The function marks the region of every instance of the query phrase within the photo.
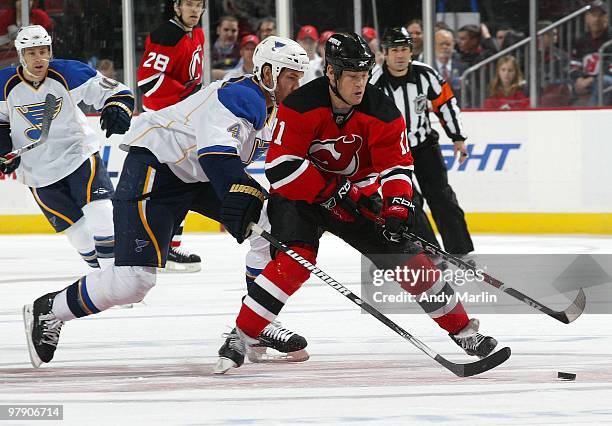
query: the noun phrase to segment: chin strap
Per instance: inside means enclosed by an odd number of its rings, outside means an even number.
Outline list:
[[[334,94],[342,101],[348,105],[351,106],[351,104],[344,99],[339,92],[337,88],[337,83],[334,85],[331,84],[331,81],[328,77],[328,84]],[[336,80],[337,81],[337,77]]]

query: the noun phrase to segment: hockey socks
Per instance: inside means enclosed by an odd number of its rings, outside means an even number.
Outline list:
[[[250,337],[257,338],[268,324],[275,320],[290,296],[298,290],[307,279],[311,273],[284,253],[279,252],[274,260],[270,261],[261,274],[248,287],[248,293],[243,301],[240,312],[235,324]],[[311,247],[293,247],[291,248],[312,263],[316,262],[316,255]]]
[[[417,301],[424,311],[441,327],[451,334],[455,334],[461,330],[467,325],[469,320],[465,310],[460,302],[455,296],[454,290],[448,283],[443,280],[440,271],[430,258],[423,253],[414,256],[403,265],[409,268],[420,272],[414,281],[398,281],[402,288],[409,293],[416,296]]]

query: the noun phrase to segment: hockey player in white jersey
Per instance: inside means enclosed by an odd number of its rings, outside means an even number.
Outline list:
[[[0,172],[7,174],[16,171],[17,179],[29,187],[37,203],[56,232],[65,232],[70,242],[89,265],[95,268],[112,264],[114,249],[112,196],[113,188],[104,164],[99,155],[100,142],[77,104],[81,101],[102,110],[101,125],[107,136],[125,133],[129,128],[134,102],[132,94],[126,86],[103,76],[88,65],[77,61],[52,59],[52,39],[41,25],[21,27],[14,42],[22,66],[6,68],[0,71],[0,156],[31,143],[40,137],[45,96],[50,93],[57,98],[47,142],[7,163],[0,163]]]
[[[24,307],[24,319],[32,364],[36,367],[53,359],[63,322],[104,311],[115,305],[139,302],[156,283],[156,269],[165,265],[172,236],[189,210],[219,221],[240,244],[247,238],[247,227],[252,221],[265,226],[266,218],[261,213],[264,202],[264,192],[260,185],[245,172],[245,166],[265,151],[270,138],[277,105],[291,92],[299,87],[299,81],[309,64],[305,51],[293,40],[277,37],[270,37],[257,46],[254,55],[254,75],[213,84],[175,105],[153,112],[147,112],[136,118],[121,147],[128,152],[113,201],[115,220],[115,265],[84,276],[63,290],[45,295]],[[260,335],[259,344],[287,352],[299,351],[306,346],[305,338],[273,325]],[[261,243],[261,237],[251,238],[252,253],[247,259],[250,272],[254,274],[270,259],[269,245]]]

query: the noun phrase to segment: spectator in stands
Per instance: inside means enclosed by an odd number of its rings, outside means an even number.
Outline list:
[[[515,57],[510,55],[506,55],[498,60],[496,66],[496,74],[490,84],[489,91],[490,97],[484,100],[484,107],[492,109],[521,109],[528,108],[530,104],[530,99],[524,92],[525,84],[522,72]]]
[[[306,25],[302,27],[298,33],[296,41],[302,46],[307,53],[310,60],[310,65],[308,71],[305,72],[304,75],[300,81],[300,85],[306,84],[319,76],[321,76],[316,73],[323,68],[323,58],[317,54],[317,45],[319,38],[318,30],[313,25]]]
[[[471,66],[498,52],[498,48],[487,27],[483,22],[479,27],[475,25],[466,25],[460,28],[458,32],[458,48],[462,62],[469,66]]]
[[[265,17],[260,20],[257,29],[257,35],[259,39],[263,41],[266,38],[273,35],[277,35],[276,22],[274,18],[270,17]]]
[[[495,34],[496,34],[496,41],[497,45],[501,50],[504,45],[504,43],[506,35],[509,31],[513,31],[512,27],[510,25],[506,24],[502,24],[498,26],[498,27]]]
[[[253,56],[255,48],[260,42],[259,38],[256,35],[250,34],[242,37],[240,44],[240,49],[241,61],[236,67],[230,70],[225,74],[224,79],[239,77],[246,74],[252,74],[254,65],[253,62]]]
[[[0,45],[10,44],[6,47],[12,49],[11,43],[13,42],[17,34],[19,27],[25,25],[41,25],[49,32],[51,32],[53,26],[53,22],[47,13],[43,10],[33,6],[36,6],[33,0],[29,0],[30,8],[30,16],[29,23],[22,23],[21,12],[21,0],[15,0],[14,7],[9,7],[0,11]]]
[[[597,76],[603,66],[604,78],[604,87],[612,86],[612,64],[609,59],[602,62],[598,54],[599,48],[612,37],[609,25],[607,4],[601,1],[596,1],[591,4],[591,8],[585,15],[586,28],[588,32],[576,41],[571,55],[570,74],[573,81],[576,93],[579,97],[577,104],[582,105],[597,105]]]
[[[558,46],[558,33],[556,28],[555,28],[538,37],[538,61],[542,61],[544,65],[539,71],[540,75],[540,93],[539,106],[567,106],[571,104],[572,98],[572,82],[569,76],[569,65],[570,61],[569,54]],[[537,26],[538,32],[551,25],[552,21],[538,21]]]
[[[220,18],[219,23],[216,29],[217,39],[212,48],[212,57],[213,79],[222,79],[226,71],[235,67],[240,59],[240,48],[237,42],[238,36],[238,21],[235,16],[227,15]]]
[[[362,35],[365,40],[368,44],[370,48],[375,54],[375,60],[376,64],[380,66],[384,60],[384,56],[380,48],[378,36],[377,32],[374,28],[366,26],[362,28]]]
[[[423,61],[423,25],[421,20],[416,19],[410,21],[406,24],[406,28],[411,35],[413,40],[413,45],[412,60]]]
[[[325,45],[328,39],[334,34],[335,34],[335,31],[325,31],[323,32],[322,32],[319,38],[317,46],[317,53],[320,57],[324,58],[325,56]]]
[[[467,67],[461,60],[458,53],[454,50],[455,42],[452,31],[441,29],[435,32],[435,68],[439,73],[451,86],[455,95],[459,103],[461,86],[460,81],[460,77]]]

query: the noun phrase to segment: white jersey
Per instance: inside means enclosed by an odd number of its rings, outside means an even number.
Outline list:
[[[54,113],[47,142],[23,155],[17,173],[18,180],[30,187],[43,187],[55,183],[75,171],[87,158],[100,149],[100,141],[88,124],[85,116],[78,106],[81,101],[100,110],[109,98],[133,97],[127,86],[105,77],[89,66],[81,62],[69,60],[52,60],[49,64],[47,76],[37,89],[25,80],[22,67],[9,67],[0,71],[0,81],[2,89],[0,96],[0,126],[10,126],[13,149],[20,148],[38,139],[41,133],[42,112],[46,95],[52,93],[58,100]]]
[[[250,76],[232,81],[217,81],[177,104],[157,111],[146,112],[133,120],[130,131],[126,134],[121,148],[128,151],[130,147],[143,147],[152,152],[161,163],[167,164],[174,174],[185,183],[208,182],[209,180],[198,160],[200,156],[219,153],[238,155],[245,165],[266,153],[271,137],[275,112],[268,117],[264,92]]]

